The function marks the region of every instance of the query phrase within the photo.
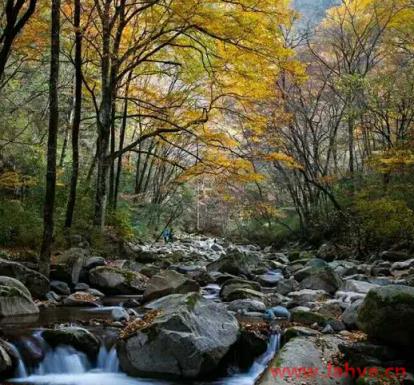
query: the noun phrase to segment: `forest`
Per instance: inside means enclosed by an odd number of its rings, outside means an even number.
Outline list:
[[[378,367],[375,382],[365,382],[360,374],[357,384],[395,384],[378,380],[388,363],[400,362],[405,375],[414,365],[409,359],[414,338],[414,0],[0,0],[0,379],[18,377],[31,384],[73,385],[70,381],[44,378],[50,367],[72,375],[66,345],[76,349],[80,367],[89,374],[88,358],[95,369],[116,375],[120,385],[148,384],[131,378],[145,377],[211,380],[210,377],[226,379],[216,384],[280,384],[273,370],[243,377],[223,377],[223,367],[268,367],[276,351],[276,360],[301,363],[295,348],[311,356],[315,352],[293,346],[293,351],[284,348],[299,338],[324,336],[355,367]],[[150,347],[139,337],[149,330],[173,352],[177,347],[162,328],[177,327],[183,357],[197,350],[197,362],[176,358],[177,363],[152,340]],[[48,327],[39,340],[36,330],[30,338],[36,346],[47,346],[37,359],[20,334],[9,333],[16,325],[7,317],[37,315],[37,320],[18,323],[30,329]],[[117,342],[107,345],[87,330],[83,332],[60,329],[74,322],[77,326],[108,323],[121,330]],[[207,353],[194,341],[184,343],[181,327],[210,340]],[[102,307],[112,320],[75,313],[80,309]],[[217,322],[229,327],[225,335],[210,336],[221,328],[202,324],[217,311]],[[75,385],[87,385],[87,377],[72,377]],[[337,341],[340,332],[348,332],[347,343]],[[92,380],[105,385],[103,376]],[[309,383],[322,383],[316,376]]]

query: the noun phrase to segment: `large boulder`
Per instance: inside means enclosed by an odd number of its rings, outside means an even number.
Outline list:
[[[194,379],[215,374],[232,346],[237,340],[239,332],[239,325],[235,317],[228,313],[224,305],[207,300],[197,293],[190,293],[185,295],[175,294],[164,297],[148,304],[146,307],[157,312],[158,316],[151,321],[135,329],[131,328],[134,332],[120,340],[117,347],[121,367],[128,375],[137,376]]]
[[[242,252],[237,250],[234,250],[223,256],[217,260],[207,265],[207,271],[212,272],[217,271],[223,273],[227,273],[232,274],[238,276],[243,275],[248,277],[252,275],[252,271],[256,269],[260,264],[260,259],[257,254],[249,253]]]
[[[239,279],[230,279],[224,283],[220,291],[220,296],[224,301],[229,302],[242,299],[250,299],[262,301],[266,298],[261,291],[261,287],[257,282]]]
[[[146,302],[168,295],[173,294],[185,294],[191,292],[198,292],[200,288],[199,284],[195,281],[188,278],[184,275],[172,270],[165,270],[160,273],[152,277],[149,282],[144,292],[143,297],[143,301]]]
[[[0,317],[9,317],[21,315],[27,315],[36,314],[39,312],[38,308],[33,301],[30,293],[26,287],[19,281],[10,277],[0,277]]]
[[[343,340],[333,336],[309,336],[305,337],[295,337],[290,339],[276,356],[269,368],[257,383],[259,385],[339,385],[352,384],[352,376],[335,376],[327,372],[328,362],[333,362],[334,357],[339,354],[338,344]]]
[[[149,279],[145,276],[139,273],[108,266],[100,266],[89,271],[89,280],[92,286],[96,287],[107,294],[142,294],[146,289]]]
[[[47,329],[42,332],[42,336],[49,345],[54,348],[60,345],[66,345],[71,346],[77,350],[82,352],[88,355],[91,359],[95,359],[99,351],[100,343],[98,339],[90,332],[84,328],[76,327],[64,327],[57,329]]]
[[[358,326],[370,336],[391,345],[410,348],[414,339],[414,287],[399,285],[390,285],[376,288],[369,291],[358,311],[358,317],[357,322]]]
[[[304,289],[323,290],[331,294],[333,294],[338,290],[342,283],[342,281],[338,274],[329,266],[319,265],[312,265],[304,268],[295,273],[295,279],[300,282],[300,288]]]
[[[49,290],[49,280],[42,274],[38,272],[28,268],[21,264],[16,262],[6,260],[0,258],[0,276],[6,276],[14,278],[18,280],[25,285],[33,296],[37,298],[43,298]]]

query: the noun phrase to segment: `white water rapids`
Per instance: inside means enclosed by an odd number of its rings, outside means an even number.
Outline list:
[[[22,383],[26,384],[47,385],[177,385],[176,383],[169,381],[135,378],[129,377],[125,374],[120,372],[118,359],[115,347],[107,349],[102,344],[95,365],[92,365],[90,361],[86,355],[68,346],[60,346],[55,349],[47,348],[44,358],[35,368],[27,368],[24,363],[18,350],[16,350],[20,358],[18,372],[15,378],[8,381],[12,384],[17,384]],[[280,339],[280,335],[273,335],[269,342],[267,351],[256,360],[248,372],[237,373],[216,381],[208,383],[210,385],[253,385],[264,370],[279,347]]]

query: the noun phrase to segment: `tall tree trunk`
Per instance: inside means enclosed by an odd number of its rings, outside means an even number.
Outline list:
[[[39,264],[40,272],[49,277],[50,269],[50,262],[51,246],[53,241],[54,221],[54,207],[55,201],[56,179],[57,138],[59,118],[58,91],[59,71],[60,31],[60,0],[52,0],[51,5],[51,52],[49,90],[49,97],[50,101],[49,112],[49,125],[47,157],[46,190],[44,208],[44,226],[42,243]]]
[[[349,171],[351,178],[353,177],[354,173],[354,126],[354,121],[353,117],[349,117],[348,120],[348,137],[349,157]]]
[[[110,141],[110,155],[111,159],[110,164],[109,190],[109,201],[112,207],[113,206],[114,198],[115,192],[114,194],[115,186],[115,161],[112,155],[115,153],[116,141],[116,125],[115,121],[116,113],[116,96],[115,96],[112,103],[112,111]]]
[[[74,63],[75,67],[75,95],[74,112],[72,130],[72,170],[69,195],[66,213],[65,224],[65,228],[71,228],[73,221],[73,215],[76,201],[78,177],[79,173],[79,133],[81,120],[82,102],[82,33],[80,29],[80,25],[81,7],[80,0],[74,0],[74,16],[75,38],[75,59]]]
[[[111,81],[111,39],[110,12],[111,0],[106,0],[102,20],[103,27],[102,36],[102,44],[103,46],[101,64],[102,99],[99,109],[97,127],[98,125],[97,154],[97,179],[95,199],[95,208],[93,224],[97,227],[102,230],[105,224],[105,220],[107,197],[107,190],[110,162],[108,161],[112,112],[112,105],[113,85]]]
[[[123,114],[119,142],[119,148],[120,152],[123,149],[125,137],[126,128],[128,115],[128,100],[129,88],[132,76],[132,70],[128,76],[125,91],[125,96]],[[118,156],[117,164],[116,177],[114,191],[113,204],[113,208],[116,209],[118,200],[119,190],[120,179],[122,171],[122,155]]]

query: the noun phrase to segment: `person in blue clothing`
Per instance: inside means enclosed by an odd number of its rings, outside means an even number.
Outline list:
[[[167,228],[165,228],[162,233],[163,238],[165,243],[168,243],[170,239],[171,235],[169,234],[171,234],[169,229]]]

